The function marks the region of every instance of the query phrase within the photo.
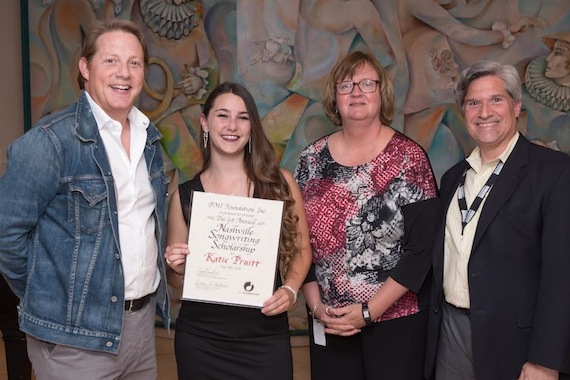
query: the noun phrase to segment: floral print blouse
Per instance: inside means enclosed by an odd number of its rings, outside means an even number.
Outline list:
[[[341,165],[332,158],[328,146],[328,135],[307,147],[302,153],[295,171],[295,177],[301,189],[307,214],[316,277],[325,303],[337,307],[369,301],[390,275],[404,253],[403,246],[404,222],[401,208],[408,204],[436,197],[436,185],[428,159],[423,149],[410,139],[399,133],[395,133],[383,151],[368,163],[351,167]],[[419,309],[416,293],[409,291],[378,319],[387,320],[417,313]]]

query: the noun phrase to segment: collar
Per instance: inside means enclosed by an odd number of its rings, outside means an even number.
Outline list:
[[[119,122],[110,117],[92,98],[86,90],[85,95],[90,107],[95,120],[97,124],[99,130],[114,125]],[[150,122],[147,116],[145,115],[139,110],[134,106],[133,106],[129,112],[127,118],[130,122],[131,128],[135,128],[143,130],[148,128]]]
[[[520,134],[519,132],[516,132],[514,136],[511,139],[507,147],[498,158],[487,163],[487,165],[492,165],[494,166],[500,161],[504,163],[508,158],[513,150],[519,138]],[[476,173],[480,171],[482,167],[482,164],[480,154],[480,149],[478,145],[466,159],[467,162],[470,166]]]

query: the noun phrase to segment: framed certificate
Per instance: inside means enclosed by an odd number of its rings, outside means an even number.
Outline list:
[[[274,290],[283,207],[283,202],[279,201],[215,194],[195,191],[192,195],[188,244],[190,253],[187,257],[186,262],[182,299],[196,301],[244,306],[248,307],[261,308],[264,301],[272,295]]]

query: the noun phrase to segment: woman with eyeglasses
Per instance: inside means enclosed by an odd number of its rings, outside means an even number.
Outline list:
[[[340,129],[310,145],[302,153],[294,174],[302,192],[307,214],[313,257],[313,270],[302,287],[311,318],[311,372],[313,380],[351,379],[356,380],[385,379],[422,379],[427,321],[427,309],[430,283],[432,220],[436,210],[436,183],[426,154],[416,143],[390,127],[394,112],[393,85],[386,72],[373,55],[354,51],[336,64],[326,82],[322,101],[327,117]]]

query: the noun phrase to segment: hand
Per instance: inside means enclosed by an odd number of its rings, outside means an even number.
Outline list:
[[[511,33],[516,33],[525,32],[529,30],[534,30],[536,31],[540,30],[545,26],[545,22],[541,19],[537,17],[533,16],[528,16],[524,17],[519,18],[511,24],[510,24],[508,28]]]
[[[559,377],[559,372],[555,370],[537,364],[526,362],[523,366],[518,380],[557,380]]]
[[[191,75],[177,83],[176,87],[181,89],[184,94],[188,96],[189,95],[193,95],[197,93],[201,88],[204,88],[204,84],[203,79],[196,75]]]
[[[344,336],[350,336],[360,332],[361,328],[365,326],[365,322],[362,316],[362,309],[361,304],[354,304],[339,308],[327,307],[325,315],[321,319],[325,326],[325,332],[329,334]]]
[[[262,313],[268,316],[272,316],[280,314],[288,310],[293,304],[291,295],[290,291],[284,288],[278,288],[270,298],[263,303],[263,307],[261,310]]]
[[[184,274],[186,257],[189,254],[188,245],[184,243],[175,243],[167,246],[165,255],[164,256],[166,260],[167,265],[176,273],[181,275]]]

